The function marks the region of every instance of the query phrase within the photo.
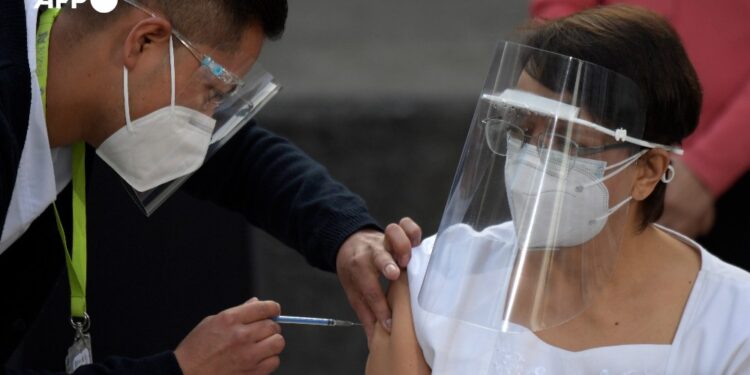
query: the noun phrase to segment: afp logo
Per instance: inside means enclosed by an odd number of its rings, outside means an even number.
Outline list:
[[[115,9],[119,0],[90,0],[92,6],[97,12],[102,13],[109,13]],[[46,6],[49,8],[61,8],[62,5],[69,2],[69,0],[37,0],[34,7],[38,9],[41,6]],[[77,6],[86,2],[86,0],[70,0],[71,6],[75,10]]]

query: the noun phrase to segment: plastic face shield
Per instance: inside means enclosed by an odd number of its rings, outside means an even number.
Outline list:
[[[536,332],[565,324],[594,303],[610,277],[625,229],[632,178],[628,179],[626,170],[639,151],[638,143],[643,132],[645,110],[639,89],[631,80],[605,68],[574,58],[513,43],[504,43],[499,46],[476,109],[418,298],[420,308],[447,318],[459,329],[463,325],[483,328],[503,334]]]
[[[281,89],[271,74],[265,71],[261,65],[253,61],[250,70],[241,78],[223,66],[207,53],[202,52],[177,30],[172,29],[173,39],[170,43],[169,59],[172,90],[172,105],[187,107],[213,117],[216,121],[210,143],[207,150],[204,162],[213,156],[269,102]],[[162,184],[152,189],[140,192],[124,182],[127,190],[144,214],[149,216],[159,208],[192,174],[188,174]],[[183,46],[190,54],[184,53],[182,57],[190,60],[197,59],[198,67],[192,71],[188,79],[178,82],[176,78],[180,74],[174,71],[178,44]],[[125,0],[125,2],[152,17],[160,17],[154,11],[135,0]],[[163,140],[164,144],[168,144],[170,140]]]
[[[218,101],[213,100],[204,88],[199,92],[197,82],[205,82],[203,77],[197,76],[207,74],[202,68],[196,73],[193,81],[186,86],[190,89],[179,94],[177,104],[180,105],[180,99],[190,98],[190,103],[202,103],[205,108],[214,108],[212,116],[216,121],[210,145],[208,147],[204,163],[214,155],[258,113],[280,90],[281,86],[277,84],[272,75],[265,71],[259,64],[255,64],[249,72],[242,79],[242,84],[237,86],[235,90]],[[145,215],[150,216],[193,174],[190,174],[165,183],[147,191],[139,192],[125,183],[126,188],[135,202]],[[185,95],[186,91],[192,94]],[[212,113],[207,110],[203,113]],[[195,104],[190,107],[195,108]]]

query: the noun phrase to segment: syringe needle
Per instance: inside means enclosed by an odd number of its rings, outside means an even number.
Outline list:
[[[350,327],[360,325],[360,324],[348,321],[325,318],[306,317],[296,316],[292,316],[281,315],[271,319],[275,321],[280,324],[291,324],[304,325],[325,326]]]

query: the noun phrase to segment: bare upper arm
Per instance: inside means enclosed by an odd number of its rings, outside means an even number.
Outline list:
[[[371,375],[389,374],[419,375],[430,374],[431,370],[425,361],[416,337],[411,309],[409,286],[406,272],[402,272],[401,277],[390,285],[387,296],[392,313],[392,331],[390,335],[381,325],[376,324],[375,330],[369,345],[370,352],[367,363],[366,374]]]

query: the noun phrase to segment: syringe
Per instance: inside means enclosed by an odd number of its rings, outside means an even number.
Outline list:
[[[326,318],[305,317],[295,316],[289,316],[281,315],[271,319],[280,324],[312,325],[317,326],[327,326],[346,327],[359,326],[362,324],[342,320]]]

